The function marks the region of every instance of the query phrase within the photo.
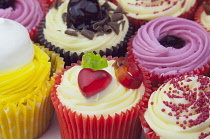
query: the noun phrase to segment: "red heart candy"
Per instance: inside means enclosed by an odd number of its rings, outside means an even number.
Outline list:
[[[88,68],[84,68],[79,72],[78,79],[78,84],[83,95],[88,98],[98,93],[106,88],[110,83],[112,79],[111,75],[106,71],[104,70],[99,70],[95,71],[92,69]]]

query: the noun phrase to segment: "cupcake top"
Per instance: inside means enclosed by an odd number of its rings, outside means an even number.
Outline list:
[[[78,113],[80,113],[85,116],[88,115],[92,117],[94,116],[100,117],[102,114],[105,118],[109,115],[113,115],[117,113],[126,112],[127,109],[130,109],[137,104],[140,100],[145,90],[145,87],[143,83],[143,75],[141,69],[137,65],[125,58],[111,59],[108,61],[104,58],[100,58],[99,53],[95,56],[88,52],[83,56],[82,65],[76,65],[65,71],[60,84],[57,88],[57,95],[61,103],[69,109]]]
[[[1,0],[0,5],[0,17],[1,17],[14,20],[18,22],[27,28],[28,32],[29,31],[39,24],[39,23],[43,16],[43,12],[40,3],[39,4],[38,0]]]
[[[208,138],[210,134],[210,120],[209,115],[210,97],[209,93],[210,89],[210,81],[209,77],[207,77],[200,75],[187,75],[174,78],[162,85],[161,85],[157,91],[153,92],[149,100],[148,107],[146,111],[144,116],[151,129],[153,129],[158,136],[165,139],[187,139],[185,138],[193,139]]]
[[[37,96],[42,87],[46,84],[49,79],[51,65],[50,64],[48,55],[37,47],[37,46],[33,44],[26,29],[22,25],[17,22],[13,20],[0,18],[0,99],[0,104],[4,105],[9,102],[17,104],[18,103],[24,103],[29,100],[26,99],[36,94]]]
[[[162,17],[153,20],[149,22],[138,30],[132,42],[132,47],[129,51],[134,54],[135,60],[139,63],[151,73],[165,76],[166,75],[176,75],[181,73],[190,72],[199,68],[205,65],[210,59],[210,46],[209,48],[210,42],[210,37],[207,31],[201,26],[197,23],[186,19],[175,17]]]
[[[0,18],[0,40],[1,38],[0,45],[0,72],[14,70],[16,70],[25,66],[29,64],[32,60],[34,56],[34,50],[33,45],[29,37],[29,35],[26,29],[21,25],[14,21],[12,21],[8,19]]]
[[[206,2],[202,4],[197,10],[195,14],[195,21],[202,25],[207,31],[210,31],[210,23],[209,25],[210,21],[210,2]]]
[[[150,20],[165,16],[169,16],[178,17],[182,15],[184,13],[190,11],[191,7],[192,7],[196,4],[196,0],[116,0],[117,2],[127,13],[128,16],[137,19],[146,20]]]
[[[81,52],[94,51],[98,52],[101,50],[105,51],[106,49],[116,45],[122,41],[123,41],[128,30],[129,25],[128,20],[121,10],[121,8],[117,8],[113,3],[107,2],[103,0],[89,0],[77,1],[67,0],[62,3],[57,1],[54,7],[50,9],[46,16],[45,28],[43,33],[46,40],[57,47],[64,49],[66,51],[81,53]]]

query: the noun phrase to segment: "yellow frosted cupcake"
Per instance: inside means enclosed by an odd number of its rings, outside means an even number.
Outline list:
[[[54,82],[52,75],[62,69],[63,65],[62,59],[57,55],[47,50],[41,50],[42,48],[35,44],[33,44],[26,29],[23,26],[16,22],[8,19],[0,18],[0,139],[25,139],[36,138],[40,136],[44,132],[45,132],[49,125],[54,112],[49,96],[51,87]],[[51,60],[55,66],[51,68],[51,64]],[[43,52],[46,51],[47,53]]]

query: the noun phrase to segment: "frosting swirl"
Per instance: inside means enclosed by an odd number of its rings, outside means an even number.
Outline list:
[[[136,19],[150,20],[155,19],[159,17],[168,16],[178,17],[184,13],[188,11],[195,5],[196,1],[196,0],[155,0],[116,0],[121,7],[128,13],[127,15]]]
[[[29,31],[34,27],[38,25],[43,16],[43,12],[41,7],[38,1],[36,0],[15,0],[14,9],[11,7],[9,7],[5,9],[0,9],[0,17],[1,17],[14,20],[18,22],[27,28],[28,32]]]
[[[150,72],[155,74],[164,75],[171,75],[188,72],[195,70],[204,65],[209,61],[210,57],[209,52],[210,54],[210,49],[209,45],[210,45],[209,39],[210,37],[207,31],[201,26],[197,23],[186,19],[175,17],[162,17],[153,20],[148,23],[140,28],[137,33],[132,42],[133,47],[131,51],[133,52],[136,59],[140,64]],[[172,35],[181,38],[185,41],[185,47],[178,49],[171,47],[166,47],[162,46],[159,42],[162,38],[169,35]]]
[[[209,110],[210,100],[209,102],[210,97],[209,93],[210,89],[210,81],[209,77],[207,77],[200,75],[184,75],[186,76],[181,76],[177,78],[172,79],[166,83],[159,87],[159,89],[152,94],[149,100],[148,107],[146,111],[144,116],[146,120],[149,125],[156,133],[159,137],[166,139],[183,139],[187,138],[192,139],[205,138],[205,137],[209,138],[210,132],[210,121]]]
[[[125,22],[124,27],[121,23],[120,26],[120,31],[118,35],[113,31],[109,34],[107,34],[96,36],[91,40],[78,33],[78,36],[64,34],[67,29],[67,25],[63,20],[63,14],[67,12],[68,1],[64,1],[57,9],[54,7],[50,9],[46,16],[46,28],[44,28],[44,36],[47,41],[50,42],[57,47],[61,48],[72,53],[76,52],[78,53],[90,51],[94,51],[98,52],[101,50],[105,51],[107,49],[105,48],[110,48],[113,46],[115,46],[122,41],[123,41],[128,30],[129,25],[128,20],[125,15],[123,15],[123,19]],[[113,9],[117,9],[115,5],[109,2],[109,4]],[[101,5],[105,3],[105,1],[103,0],[99,0],[99,4]]]
[[[33,45],[29,37],[29,35],[26,29],[20,24],[12,20],[8,19],[0,18],[0,39],[1,37],[0,46],[0,65],[4,65],[2,66],[0,66],[0,72],[6,71],[10,71],[18,69],[23,67],[29,64],[32,60],[34,56],[34,50]]]
[[[86,99],[82,94],[78,86],[78,74],[82,68],[81,66],[75,66],[71,68],[65,72],[62,78],[61,84],[59,85],[57,89],[57,93],[58,97],[62,104],[73,111],[77,111],[77,112],[82,114],[91,116],[95,115],[99,118],[102,114],[105,117],[109,115],[113,115],[116,113],[120,113],[123,111],[125,112],[126,110],[131,108],[131,107],[136,105],[140,100],[142,95],[143,95],[145,89],[143,83],[142,84],[140,88],[136,89],[129,89],[122,86],[117,80],[115,74],[114,67],[112,67],[112,64],[116,61],[112,60],[108,62],[108,67],[103,69],[104,70],[111,74],[112,78],[112,81],[108,87],[104,90],[96,95],[97,96],[91,96],[94,98]]]

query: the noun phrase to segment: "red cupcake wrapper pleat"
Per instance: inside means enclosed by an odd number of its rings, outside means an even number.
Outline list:
[[[172,75],[162,76],[152,73],[149,73],[149,75],[151,82],[153,92],[155,90],[167,80],[175,77],[180,76],[184,74],[197,74],[206,76],[210,76],[210,59],[206,64],[201,67],[190,72],[176,75]],[[133,53],[132,48],[133,48],[132,43],[133,40],[136,35],[137,31],[134,36],[133,34],[133,36],[130,39],[128,43],[127,52],[126,54],[128,58],[136,62],[137,63],[138,63]]]
[[[56,78],[55,76],[55,85],[52,90],[51,97],[57,116],[60,127],[60,132],[62,139],[86,139],[84,138],[91,139],[139,139],[141,135],[141,126],[139,116],[140,103],[138,103],[133,107],[125,112],[121,112],[120,114],[116,114],[112,116],[108,115],[109,116],[105,117],[102,115],[99,117],[94,116],[92,117],[80,114],[76,112],[66,108],[66,107],[62,105],[56,93],[57,86],[61,83],[61,78],[65,71],[76,65],[80,65],[80,61],[77,62],[79,63],[75,63],[70,66],[66,67],[66,70],[65,68],[61,74],[60,72]],[[144,76],[144,83],[146,90],[146,94],[151,94],[151,83],[149,79],[149,75],[147,71],[140,67],[142,69]],[[112,59],[116,59],[116,57],[112,58],[110,55],[107,59],[108,60]]]

